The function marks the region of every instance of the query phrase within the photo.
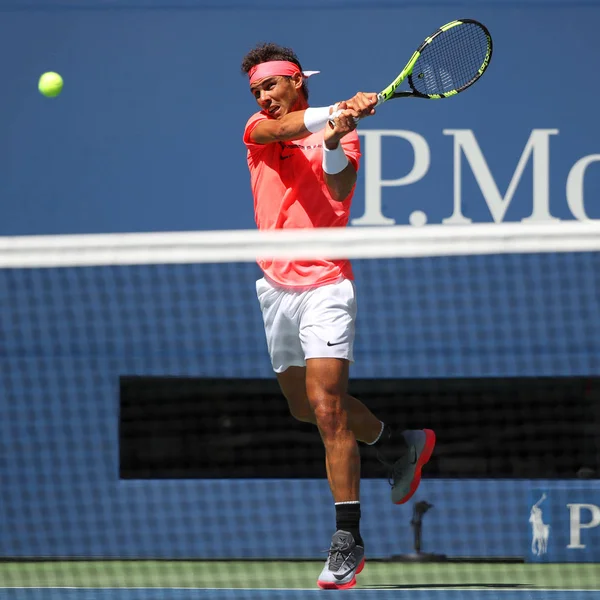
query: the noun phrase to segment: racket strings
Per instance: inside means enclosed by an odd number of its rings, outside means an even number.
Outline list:
[[[431,41],[423,50],[412,71],[412,85],[419,92],[426,95],[445,94],[454,90],[461,90],[479,76],[479,71],[484,64],[489,48],[489,41],[485,32],[479,25],[472,23],[463,23],[440,34]]]

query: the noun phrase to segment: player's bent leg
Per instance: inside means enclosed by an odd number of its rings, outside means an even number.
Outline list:
[[[316,419],[310,404],[306,390],[306,367],[290,367],[283,372],[276,374],[280,388],[287,402],[291,415],[298,421],[316,424]],[[349,427],[358,441],[368,444],[372,443],[381,433],[382,423],[360,400],[352,396],[346,395],[345,404],[348,415]]]
[[[276,374],[279,385],[282,392],[287,401],[290,413],[294,418],[302,422],[306,422],[316,424],[316,419],[308,398],[306,390],[306,367],[290,367],[283,372]]]
[[[353,396],[347,395],[345,399],[345,405],[347,408],[350,427],[354,434],[357,440],[366,444],[371,444],[378,439],[382,431],[383,424],[367,407],[363,402]]]

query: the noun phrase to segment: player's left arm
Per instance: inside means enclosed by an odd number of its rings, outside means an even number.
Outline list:
[[[324,135],[323,156],[322,164],[325,182],[332,198],[337,201],[342,202],[349,196],[357,180],[357,172],[354,164],[350,161],[345,153],[341,142],[342,138],[355,129],[357,125],[356,116],[364,116],[355,109],[349,109],[344,101],[337,107],[343,111],[333,122],[331,126],[326,126]]]

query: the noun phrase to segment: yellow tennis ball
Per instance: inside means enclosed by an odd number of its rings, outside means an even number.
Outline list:
[[[41,94],[47,97],[56,97],[61,93],[63,86],[63,79],[57,72],[46,72],[39,78],[38,88]]]

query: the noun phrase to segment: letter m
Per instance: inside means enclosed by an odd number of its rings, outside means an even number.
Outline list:
[[[472,130],[449,130],[443,130],[443,135],[452,135],[454,139],[454,213],[442,222],[446,224],[460,224],[471,223],[472,219],[462,215],[462,187],[461,183],[462,167],[462,153],[466,157],[494,221],[498,223],[502,222],[520,181],[529,158],[533,156],[533,207],[531,216],[522,221],[553,221],[560,220],[551,216],[549,209],[549,136],[558,134],[558,129],[534,129],[520,158],[505,195],[501,195]]]

